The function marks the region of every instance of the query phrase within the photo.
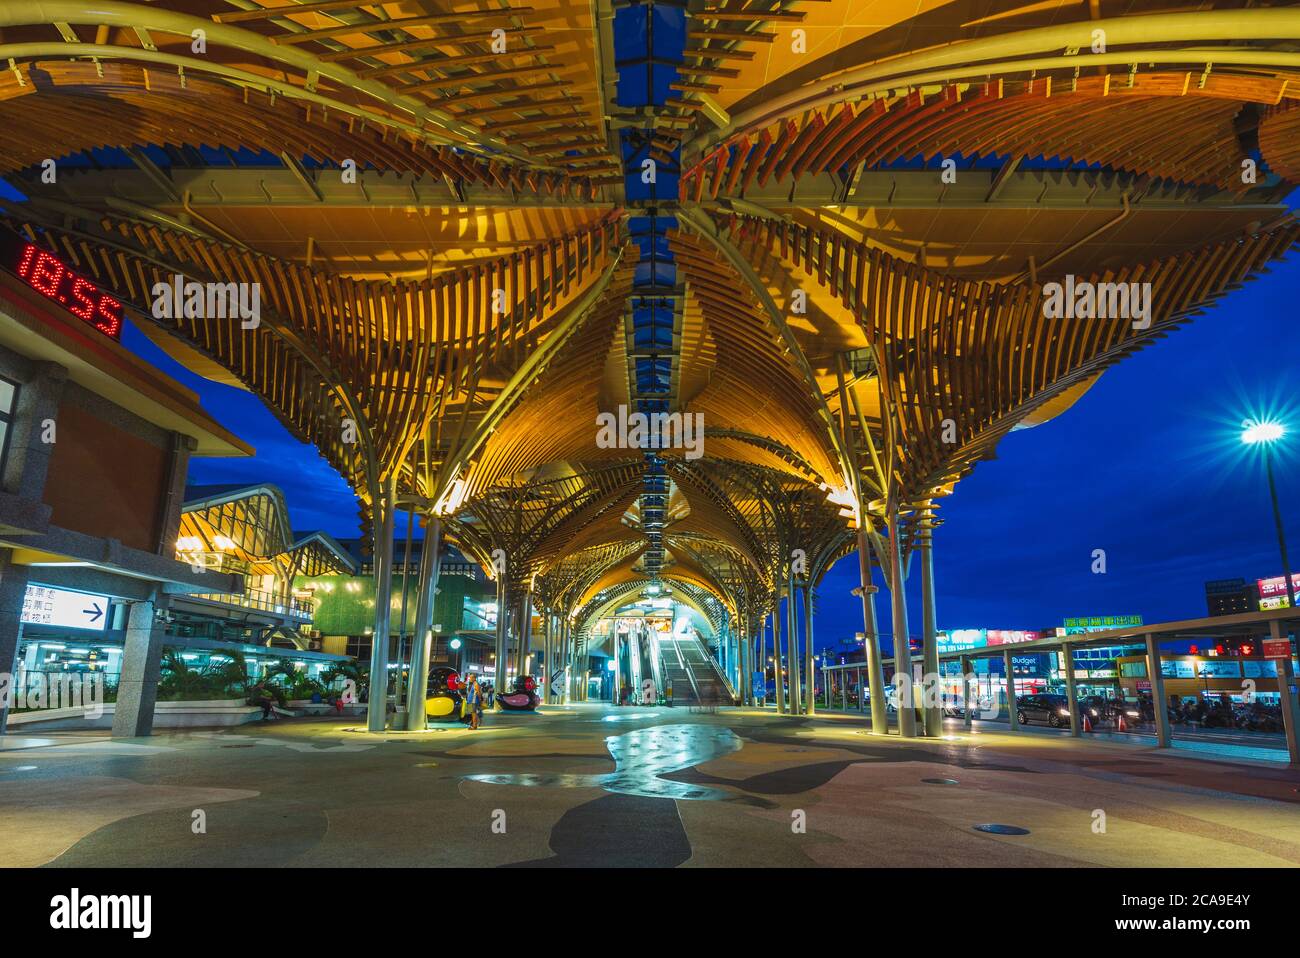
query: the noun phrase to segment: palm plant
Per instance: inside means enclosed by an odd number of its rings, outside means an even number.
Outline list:
[[[242,651],[229,648],[222,648],[213,651],[203,673],[213,691],[219,694],[232,694],[242,697],[246,696],[249,685],[249,676],[246,657]]]
[[[208,689],[208,684],[200,671],[191,668],[179,652],[173,648],[164,648],[160,665],[160,676],[158,688],[158,697],[165,701],[181,701],[204,697]]]
[[[339,680],[350,681],[354,684],[358,698],[362,697],[363,691],[368,684],[368,670],[364,669],[356,661],[341,661],[321,672],[320,680],[328,688]]]

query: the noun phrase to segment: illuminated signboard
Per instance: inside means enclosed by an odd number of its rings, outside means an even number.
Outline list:
[[[1066,634],[1076,634],[1108,630],[1143,625],[1143,618],[1139,615],[1108,615],[1071,618],[1066,618],[1063,623]]]
[[[959,652],[982,647],[986,644],[986,629],[960,629],[958,630],[941,631],[936,634],[937,647],[940,653]]]
[[[1269,578],[1256,580],[1260,598],[1259,605],[1261,610],[1273,609],[1287,607],[1288,601],[1286,583],[1283,575]],[[1292,573],[1292,581],[1295,592],[1300,596],[1300,573]]]
[[[1022,630],[987,630],[987,640],[989,645],[1004,645],[1035,641],[1042,637],[1038,631]]]
[[[115,297],[99,289],[97,285],[73,270],[53,253],[12,234],[0,232],[0,265],[21,279],[30,287],[101,333],[115,340],[119,339],[123,320],[123,306]]]
[[[107,628],[108,618],[109,596],[80,592],[30,584],[26,587],[21,618],[22,623],[29,624],[102,631]]]
[[[937,637],[938,648],[941,653],[960,652],[978,648],[1034,641],[1041,637],[1040,632],[1020,630],[963,629],[938,632]]]

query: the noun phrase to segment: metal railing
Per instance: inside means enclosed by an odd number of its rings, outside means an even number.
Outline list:
[[[287,601],[278,595],[259,590],[245,590],[243,594],[227,593],[195,594],[188,597],[227,606],[252,609],[288,616],[305,621],[312,621],[315,603],[311,601],[290,597]]]

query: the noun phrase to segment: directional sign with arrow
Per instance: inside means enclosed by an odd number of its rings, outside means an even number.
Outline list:
[[[55,588],[30,583],[26,589],[21,621],[26,624],[51,626],[96,631],[104,631],[108,624],[107,610],[110,603],[110,596]]]

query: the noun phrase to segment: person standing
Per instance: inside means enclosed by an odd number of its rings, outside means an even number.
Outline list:
[[[483,706],[483,692],[478,682],[476,673],[470,672],[464,686],[465,703],[468,710],[469,728],[474,731],[479,728],[481,722]]]

